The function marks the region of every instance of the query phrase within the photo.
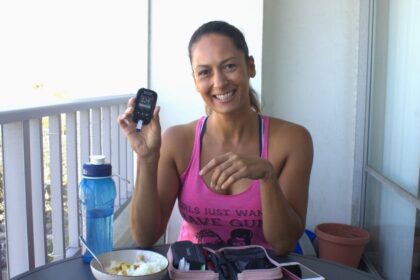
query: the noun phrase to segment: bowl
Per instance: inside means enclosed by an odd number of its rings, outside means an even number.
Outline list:
[[[147,250],[133,249],[128,249],[126,250],[117,250],[101,254],[98,257],[104,268],[106,270],[111,267],[112,262],[118,262],[133,263],[137,262],[138,256],[142,256],[142,262],[149,263],[154,262],[158,263],[160,267],[158,272],[156,272],[149,274],[132,276],[128,275],[119,275],[110,273],[101,269],[101,267],[98,262],[94,258],[89,265],[94,276],[98,280],[155,280],[162,279],[166,275],[169,263],[166,257],[161,254],[151,251]]]

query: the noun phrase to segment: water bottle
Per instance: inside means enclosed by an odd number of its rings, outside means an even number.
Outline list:
[[[113,247],[113,222],[114,202],[116,195],[116,189],[115,184],[112,178],[112,169],[111,165],[105,162],[105,156],[101,155],[94,155],[90,157],[90,162],[83,164],[83,176],[79,186],[79,197],[82,216],[82,235],[90,249],[97,255],[107,252],[112,251]],[[82,257],[83,261],[89,263],[93,257],[82,245]]]

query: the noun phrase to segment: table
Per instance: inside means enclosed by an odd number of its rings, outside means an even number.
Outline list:
[[[89,264],[83,262],[80,256],[76,256],[42,266],[14,277],[12,280],[76,280],[95,280],[90,270]],[[274,257],[279,261],[296,261],[303,264],[322,275],[328,280],[336,279],[343,280],[366,280],[373,279],[380,280],[380,279],[369,273],[349,267],[311,256],[304,256],[292,253],[284,257]],[[165,255],[170,245],[160,245],[158,246],[154,246],[151,250]],[[168,275],[165,279],[169,279]]]

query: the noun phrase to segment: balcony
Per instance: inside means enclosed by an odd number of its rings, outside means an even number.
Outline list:
[[[117,117],[126,107],[126,103],[131,94],[110,97],[83,99],[40,107],[9,110],[0,112],[1,137],[0,144],[1,237],[1,256],[2,272],[0,280],[8,279],[16,275],[44,264],[74,255],[80,248],[78,238],[80,227],[78,200],[78,186],[81,176],[81,164],[88,161],[91,154],[104,154],[113,167],[113,178],[117,187],[117,197],[115,201],[116,216],[124,209],[130,198],[133,186],[133,153],[117,123]]]

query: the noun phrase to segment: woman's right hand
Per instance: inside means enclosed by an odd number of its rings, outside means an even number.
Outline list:
[[[126,111],[118,117],[118,122],[124,134],[127,138],[129,143],[138,156],[142,158],[152,158],[160,155],[159,154],[161,143],[161,129],[160,125],[159,116],[160,107],[156,105],[153,115],[153,117],[148,125],[143,126],[140,131],[135,130],[137,124],[132,121],[132,116],[134,108],[135,102],[135,98],[129,98],[128,105]]]

